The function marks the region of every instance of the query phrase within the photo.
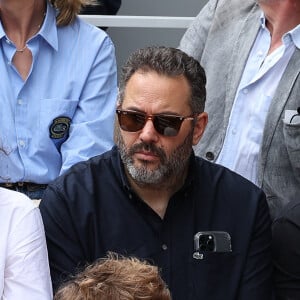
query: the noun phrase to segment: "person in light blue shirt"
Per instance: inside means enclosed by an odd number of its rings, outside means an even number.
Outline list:
[[[298,112],[300,107],[300,0],[209,0],[192,23],[182,38],[179,48],[198,60],[205,70],[207,78],[207,96],[206,109],[209,121],[201,142],[194,148],[196,155],[223,165],[245,177],[263,189],[266,194],[272,219],[276,219],[288,202],[299,201],[300,189],[300,120]]]
[[[25,193],[32,198],[40,198],[46,185],[74,164],[106,151],[113,145],[113,127],[117,87],[116,64],[114,47],[112,42],[105,32],[81,20],[77,15],[83,5],[88,4],[88,1],[80,0],[69,1],[23,0],[0,0],[0,68],[1,72],[0,89],[0,164],[0,186],[18,190]]]

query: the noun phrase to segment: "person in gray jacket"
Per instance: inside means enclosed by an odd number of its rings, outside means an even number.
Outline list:
[[[237,172],[264,189],[266,194],[272,217],[276,217],[284,205],[300,197],[300,40],[300,0],[210,0],[195,19],[182,38],[179,48],[200,61],[206,72],[207,78],[207,97],[206,108],[209,118],[207,128],[199,144],[195,148],[196,154],[207,159],[221,164]]]

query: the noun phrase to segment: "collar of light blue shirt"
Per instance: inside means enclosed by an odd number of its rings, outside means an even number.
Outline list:
[[[58,40],[57,27],[52,25],[57,23],[56,22],[57,11],[47,0],[47,10],[44,22],[38,34],[39,35],[55,50],[58,50]],[[7,38],[1,20],[0,21],[0,41],[3,37]]]
[[[282,40],[283,44],[287,46],[288,45],[292,42],[299,50],[300,48],[300,24],[297,25],[297,26],[283,35]],[[266,19],[264,13],[262,13],[260,19],[261,27],[264,29],[266,29]]]

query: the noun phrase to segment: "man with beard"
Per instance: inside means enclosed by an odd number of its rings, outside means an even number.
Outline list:
[[[115,129],[116,146],[110,151],[74,166],[70,171],[49,185],[40,207],[45,227],[53,285],[55,289],[69,275],[111,251],[126,256],[134,256],[158,266],[171,291],[172,299],[224,299],[263,300],[270,299],[271,290],[270,283],[271,273],[270,248],[270,218],[264,193],[249,181],[223,167],[213,164],[195,156],[191,147],[200,140],[207,122],[207,115],[204,111],[206,80],[204,70],[196,60],[177,49],[164,47],[149,47],[138,50],[131,55],[122,70],[116,114],[118,119]]]

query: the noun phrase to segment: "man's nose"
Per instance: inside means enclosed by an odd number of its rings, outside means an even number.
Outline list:
[[[159,134],[155,129],[153,122],[151,118],[148,118],[146,121],[145,125],[141,131],[140,134],[140,139],[144,141],[145,142],[157,142],[158,140],[158,136]]]

